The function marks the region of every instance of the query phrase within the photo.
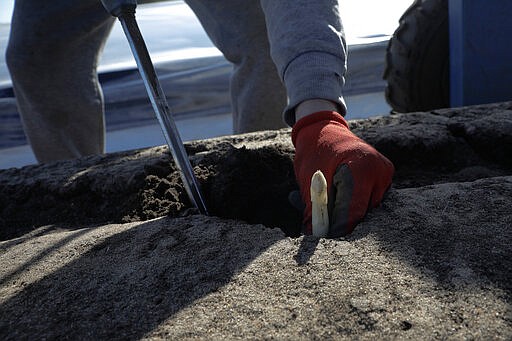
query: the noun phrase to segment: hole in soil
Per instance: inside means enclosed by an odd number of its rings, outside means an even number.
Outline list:
[[[279,227],[289,236],[298,236],[300,232],[302,213],[298,211],[289,203],[288,198],[289,193],[298,189],[294,174],[292,159],[293,155],[286,151],[276,148],[247,149],[243,147],[238,149],[230,146],[226,151],[217,155],[210,155],[217,160],[210,160],[207,164],[213,164],[213,174],[203,186],[208,206],[211,214],[227,218],[241,219],[249,223],[260,223],[270,227]]]
[[[265,147],[256,149],[236,148],[228,143],[222,143],[202,158],[194,168],[210,215],[239,220],[252,224],[262,224],[270,228],[280,228],[288,236],[295,237],[300,235],[301,229],[302,212],[295,209],[288,201],[289,193],[298,189],[293,170],[293,155],[290,151],[274,147]],[[133,202],[125,206],[122,211],[129,212],[120,219],[125,222],[151,219],[165,215],[179,216],[188,210],[191,206],[178,173],[173,165],[169,166],[169,161],[162,158],[159,162],[144,166],[144,176],[137,180],[143,188]]]
[[[239,220],[252,224],[262,224],[270,228],[280,228],[287,236],[296,237],[301,233],[302,212],[295,209],[288,201],[289,193],[298,189],[293,170],[293,152],[273,146],[255,149],[237,148],[228,143],[222,143],[202,157],[194,168],[210,215]],[[136,199],[121,210],[128,213],[121,217],[122,221],[136,221],[150,219],[165,215],[178,216],[188,209],[191,205],[178,174],[174,166],[169,167],[168,160],[163,159],[158,162],[144,167],[144,175],[137,180],[141,189]]]
[[[410,322],[403,320],[400,324],[400,328],[401,330],[406,331],[412,328],[412,324]]]

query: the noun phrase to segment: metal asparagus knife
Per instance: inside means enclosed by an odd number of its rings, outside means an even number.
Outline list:
[[[201,214],[207,215],[208,213],[197,181],[172,115],[162,88],[159,82],[152,62],[145,43],[138,26],[135,18],[136,0],[101,0],[108,12],[119,19],[124,31],[137,64],[140,73],[151,101],[153,108],[161,127],[165,138],[179,171],[188,195],[193,205],[198,209]]]

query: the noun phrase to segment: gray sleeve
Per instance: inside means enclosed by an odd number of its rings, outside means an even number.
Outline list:
[[[318,98],[330,100],[338,104],[341,114],[345,114],[346,108],[342,95],[346,65],[347,48],[337,0],[319,0],[315,1],[305,0],[261,0],[261,5],[265,14],[271,50],[271,56],[286,87],[289,100],[289,104],[285,111],[285,120],[289,125],[293,125],[295,120],[293,109],[303,100]]]

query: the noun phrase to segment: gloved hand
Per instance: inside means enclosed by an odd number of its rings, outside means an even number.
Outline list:
[[[311,207],[310,190],[311,178],[314,172],[321,169],[327,181],[328,195],[328,205],[330,225],[328,237],[332,238],[346,235],[352,232],[357,223],[364,217],[369,208],[377,207],[391,184],[394,168],[390,161],[371,146],[356,136],[351,132],[345,119],[339,113],[328,111],[323,111],[306,116],[301,119],[292,127],[292,141],[296,150],[294,161],[294,167],[302,198],[306,206],[304,212],[304,222],[305,234],[311,234],[312,230],[311,221]]]

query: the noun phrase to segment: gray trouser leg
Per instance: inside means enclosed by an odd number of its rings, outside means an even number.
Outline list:
[[[234,64],[234,71],[232,75],[230,88],[232,101],[234,133],[239,133],[269,129],[277,129],[285,126],[281,114],[287,103],[286,92],[275,66],[270,56],[270,51],[265,20],[259,1],[236,0],[211,1],[207,0],[186,0],[189,6],[193,9],[212,41],[223,53],[228,60]]]
[[[15,3],[10,37],[6,57],[26,135],[39,162],[46,162],[104,152],[104,141],[105,129],[104,125],[102,92],[97,79],[96,70],[99,56],[114,21],[103,8],[99,0],[62,1],[18,0]]]

